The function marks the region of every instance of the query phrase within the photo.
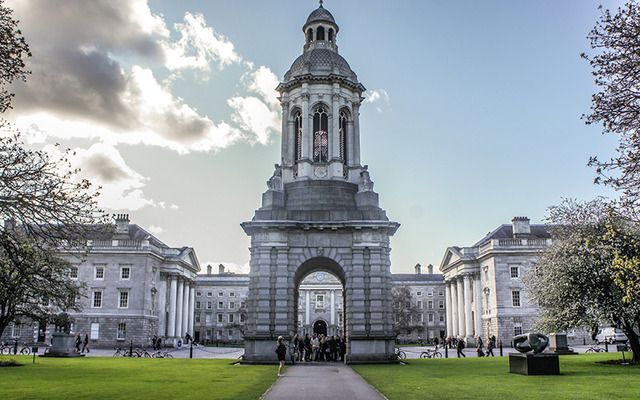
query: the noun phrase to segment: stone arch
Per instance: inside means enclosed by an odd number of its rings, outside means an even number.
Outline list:
[[[337,277],[341,282],[344,288],[346,286],[347,278],[347,274],[345,269],[337,260],[324,256],[308,257],[299,264],[294,273],[292,279],[292,283],[296,289],[305,277],[311,273],[317,271],[322,271],[327,272]],[[308,251],[310,249],[304,249]]]

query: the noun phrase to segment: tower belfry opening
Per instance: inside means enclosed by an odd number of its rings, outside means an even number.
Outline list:
[[[262,204],[250,221],[242,223],[242,227],[251,238],[250,278],[245,337],[245,362],[276,362],[273,343],[279,335],[289,338],[305,329],[299,319],[299,293],[305,276],[324,272],[335,276],[342,288],[341,332],[347,336],[346,362],[395,361],[390,268],[390,238],[399,227],[398,223],[390,221],[380,206],[367,165],[361,165],[359,112],[365,89],[348,63],[339,53],[337,43],[339,28],[333,15],[321,5],[311,12],[302,28],[304,42],[302,54],[292,64],[278,87],[282,109],[282,136],[281,159],[267,183],[268,190],[262,195]],[[331,329],[334,324],[323,317],[309,323],[306,329]]]

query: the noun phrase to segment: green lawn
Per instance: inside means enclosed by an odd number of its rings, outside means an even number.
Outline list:
[[[426,360],[410,360],[410,365],[359,365],[352,367],[390,400],[437,399],[540,399],[548,400],[571,399],[585,400],[590,399],[640,399],[640,367],[596,364],[596,360],[621,359],[620,353],[564,356],[560,358],[560,376],[525,376],[508,373],[508,357]]]
[[[0,399],[61,399],[68,400],[91,399],[202,399],[223,400],[258,399],[276,379],[276,366],[266,366],[229,365],[232,360],[115,358],[92,357],[68,359],[54,358],[36,358],[36,365],[31,365],[32,358],[27,356],[0,356],[0,360],[16,359],[26,365],[19,367],[0,367]]]

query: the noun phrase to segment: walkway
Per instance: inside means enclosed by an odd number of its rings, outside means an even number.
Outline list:
[[[279,378],[263,396],[262,400],[288,400],[302,397],[306,400],[336,400],[340,399],[359,400],[385,400],[385,398],[347,365],[340,363],[315,363],[311,364],[299,364],[289,367],[284,375]]]

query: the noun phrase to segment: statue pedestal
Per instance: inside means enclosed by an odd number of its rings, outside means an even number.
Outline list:
[[[509,353],[509,372],[525,375],[560,375],[559,364],[559,357],[557,354],[547,353],[541,353],[537,354],[531,353]]]
[[[568,347],[567,342],[567,338],[566,334],[558,333],[549,333],[549,350],[559,355],[575,355],[579,353],[573,351]]]
[[[41,356],[44,357],[84,357],[84,354],[76,353],[75,348],[75,344],[76,336],[72,334],[60,333],[53,333],[52,338],[52,344],[48,352]]]

